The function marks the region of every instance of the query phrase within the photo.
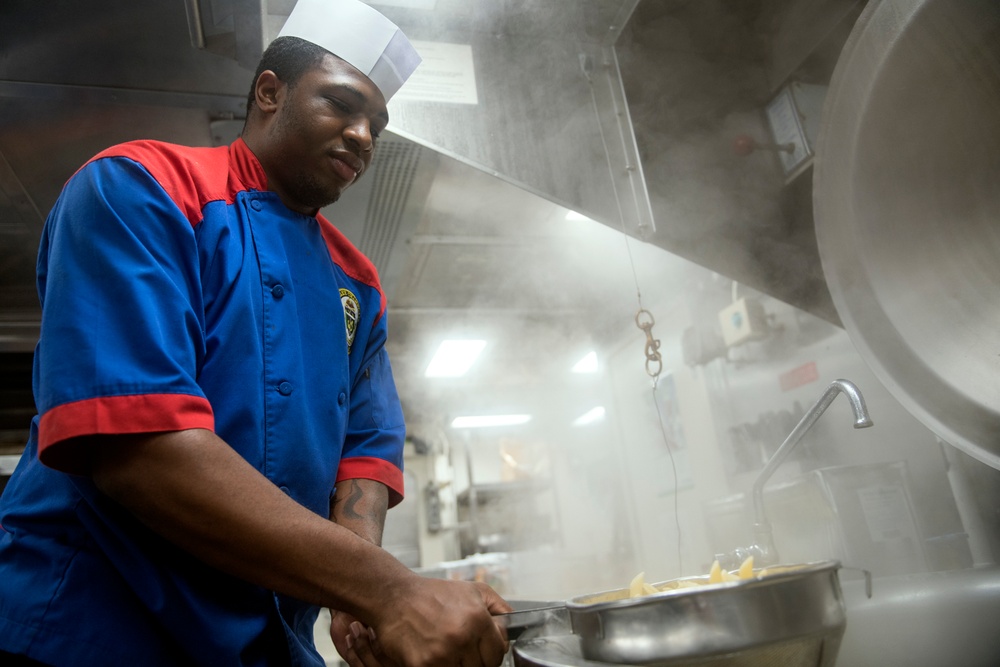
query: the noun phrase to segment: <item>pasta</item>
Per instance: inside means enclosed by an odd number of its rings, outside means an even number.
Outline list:
[[[744,560],[738,569],[732,572],[723,569],[718,560],[714,561],[711,567],[707,578],[678,579],[654,586],[644,581],[645,573],[641,572],[632,579],[628,588],[630,599],[664,591],[698,587],[703,585],[746,580],[765,575],[767,571],[761,570],[755,574],[753,566],[754,558],[750,556]]]

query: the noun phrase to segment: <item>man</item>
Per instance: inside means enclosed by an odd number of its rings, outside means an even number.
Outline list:
[[[34,390],[38,411],[22,461],[5,489],[0,516],[0,665],[323,665],[311,638],[319,605],[334,610],[333,640],[351,665],[498,665],[507,647],[504,633],[491,614],[511,609],[488,586],[420,578],[378,547],[386,508],[401,499],[402,414],[385,351],[385,302],[374,267],[318,212],[366,172],[387,119],[386,101],[415,67],[412,48],[393,25],[358,0],[301,0],[255,76],[244,135],[227,148],[188,148],[141,140],[99,153],[70,179],[48,218],[39,250],[38,287],[43,309],[42,331],[35,355]]]

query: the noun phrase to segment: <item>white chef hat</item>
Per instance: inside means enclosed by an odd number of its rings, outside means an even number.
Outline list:
[[[298,0],[278,35],[298,37],[322,47],[352,65],[373,81],[387,101],[402,85],[421,62],[421,58],[399,28],[380,13],[360,0]]]

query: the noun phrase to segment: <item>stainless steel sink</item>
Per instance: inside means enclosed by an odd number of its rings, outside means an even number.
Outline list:
[[[846,573],[841,583],[847,610],[847,624],[836,667],[998,667],[1000,660],[1000,567],[992,565],[987,567],[880,578],[874,579],[872,599],[866,598],[863,581],[847,580]]]

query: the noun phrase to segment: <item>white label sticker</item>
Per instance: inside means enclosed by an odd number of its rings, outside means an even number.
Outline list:
[[[425,101],[477,105],[478,100],[472,50],[470,45],[435,42],[413,41],[413,45],[423,60],[415,71],[392,98],[390,105],[395,102]]]
[[[871,538],[875,542],[883,542],[898,541],[910,536],[909,524],[910,520],[905,492],[901,486],[873,486],[858,489],[858,494]]]

